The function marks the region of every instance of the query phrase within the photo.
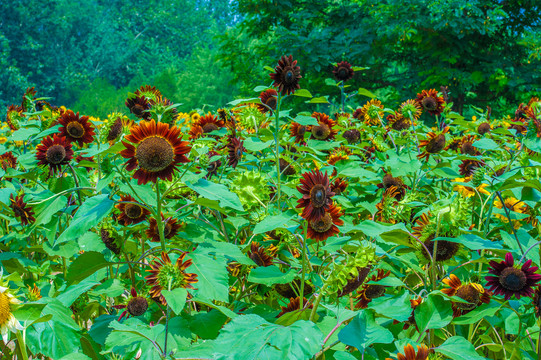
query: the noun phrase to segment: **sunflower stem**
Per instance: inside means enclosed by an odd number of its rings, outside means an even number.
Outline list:
[[[22,360],[28,360],[28,355],[26,349],[26,345],[24,339],[21,335],[21,331],[17,331],[16,334],[17,341],[17,345],[20,351],[21,357]]]
[[[281,186],[280,182],[281,178],[280,165],[279,166],[280,160],[280,125],[279,121],[282,97],[280,92],[278,92],[277,97],[277,104],[275,113],[275,127],[274,131],[275,143],[275,154],[276,158],[275,160],[276,164],[277,178],[277,191],[276,196],[278,208],[278,215],[281,211],[281,205],[280,201],[281,197]]]
[[[82,196],[80,190],[79,181],[76,173],[75,170],[71,164],[68,164],[74,178],[75,184],[77,189],[78,189],[77,191],[79,203],[79,205],[82,205]]]
[[[538,335],[537,344],[537,350],[538,356],[538,360],[541,360],[541,330]],[[540,326],[541,328],[541,323]]]
[[[339,86],[341,91],[341,110],[343,114],[345,111],[345,100],[344,87],[344,83],[343,80]]]
[[[164,229],[164,225],[162,221],[161,215],[162,205],[160,195],[159,183],[159,179],[160,178],[156,179],[156,192],[157,206],[157,210],[156,219],[158,227],[158,232],[160,240],[162,251],[165,252],[166,250],[165,244]]]
[[[317,297],[310,314],[309,321],[313,321],[315,316],[317,312],[317,309],[323,297],[323,293],[326,288],[328,285],[328,283],[325,283],[321,288],[319,292],[319,296]]]
[[[301,284],[299,298],[299,309],[302,310],[304,301],[304,293],[305,281],[306,259],[306,245],[307,233],[308,221],[303,221],[304,227],[303,231],[304,233],[304,237],[302,243],[302,263]]]

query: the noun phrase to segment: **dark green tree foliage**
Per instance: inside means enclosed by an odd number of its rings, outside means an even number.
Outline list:
[[[355,76],[352,84],[373,90],[381,97],[402,101],[413,92],[429,88],[449,87],[450,98],[459,112],[474,97],[476,104],[498,104],[502,107],[526,100],[518,97],[518,92],[526,96],[539,94],[541,80],[539,51],[541,47],[540,15],[541,3],[534,0],[483,0],[457,1],[439,0],[335,1],[241,0],[238,5],[238,11],[245,16],[244,20],[222,37],[222,58],[231,68],[238,79],[248,84],[263,76],[262,65],[273,65],[281,54],[293,54],[303,69],[304,86],[315,92],[324,84],[324,77],[332,77],[330,63],[346,60],[355,65],[370,68]],[[328,70],[326,74],[316,74],[322,70]]]

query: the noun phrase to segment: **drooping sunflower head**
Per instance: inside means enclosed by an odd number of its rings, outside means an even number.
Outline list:
[[[107,141],[111,144],[118,140],[124,131],[124,129],[129,129],[133,125],[133,121],[124,115],[120,113],[113,113],[108,115],[105,123],[102,127],[100,131],[103,140]]]
[[[323,113],[314,112],[311,116],[318,121],[318,125],[311,126],[311,134],[312,134],[311,138],[321,140],[329,141],[335,138],[337,131],[334,127],[336,124],[329,116]]]
[[[271,248],[270,250],[266,249],[257,242],[252,242],[250,245],[250,250],[248,253],[248,257],[255,262],[257,266],[264,267],[272,266],[276,253]]]
[[[390,275],[390,271],[386,271],[382,269],[378,269],[376,274],[372,275],[368,280],[361,288],[356,295],[356,299],[360,301],[355,305],[356,308],[365,309],[372,300],[379,297],[384,296],[386,290],[386,286],[378,284],[368,284],[368,282],[376,282],[382,280]]]
[[[368,125],[375,126],[380,124],[380,119],[382,119],[384,115],[383,111],[384,107],[380,101],[376,99],[372,99],[366,103],[363,107],[363,112],[365,124]]]
[[[226,146],[228,150],[228,165],[233,168],[237,168],[236,167],[241,159],[244,152],[246,150],[243,145],[244,142],[239,138],[230,135],[228,138],[229,140]]]
[[[159,103],[162,99],[162,95],[160,91],[154,86],[146,85],[144,85],[137,89],[134,94],[138,97],[143,97],[148,100],[149,104],[153,105]]]
[[[286,298],[293,298],[298,296],[299,291],[301,283],[300,279],[296,279],[290,283],[282,284],[275,284],[274,288],[280,295]],[[305,281],[304,295],[309,296],[314,290],[312,285]]]
[[[476,169],[477,169],[483,166],[484,162],[482,161],[470,159],[464,159],[459,166],[459,173],[463,176],[464,176],[468,177],[473,175]]]
[[[0,168],[5,171],[9,168],[15,169],[17,164],[17,159],[10,150],[0,156]]]
[[[181,141],[182,137],[179,129],[175,126],[171,127],[165,123],[156,122],[152,119],[150,122],[142,121],[136,126],[133,126],[130,130],[130,135],[126,136],[126,140],[131,143],[122,141],[126,148],[119,154],[127,159],[126,168],[129,171],[137,169],[132,177],[138,180],[138,184],[145,184],[150,181],[155,183],[158,178],[171,181],[173,173],[177,170],[177,166],[181,163],[187,163],[189,161],[185,154],[189,153],[191,149],[186,141]]]
[[[290,303],[286,306],[281,306],[281,312],[276,317],[280,317],[289,312],[290,312],[301,309],[300,304],[300,299],[298,296],[294,298],[290,298]],[[303,298],[303,304],[302,308],[305,308],[308,302],[307,298]],[[311,305],[310,303],[309,308],[313,308],[313,307],[312,303]]]
[[[478,134],[482,136],[491,131],[491,126],[488,122],[484,122],[480,124],[477,129]]]
[[[346,61],[344,61],[337,63],[337,64],[333,69],[333,74],[336,80],[345,82],[353,78],[354,72],[353,68],[352,68],[351,64]]]
[[[191,273],[186,273],[186,269],[193,264],[191,259],[184,261],[184,259],[187,253],[185,252],[181,253],[174,265],[172,263],[168,254],[164,252],[161,253],[161,258],[156,258],[151,264],[151,269],[146,271],[151,273],[145,277],[146,282],[151,288],[149,292],[152,298],[163,305],[167,305],[166,298],[161,294],[162,290],[170,288],[172,290],[178,288],[195,289],[191,284],[198,282],[197,274]]]
[[[489,291],[485,290],[483,286],[477,283],[469,283],[463,284],[457,276],[452,273],[447,279],[443,279],[442,282],[451,287],[440,290],[449,296],[456,296],[467,302],[452,302],[453,316],[456,317],[460,316],[478,307],[483,303],[489,303],[491,295]]]
[[[294,175],[296,174],[297,170],[295,166],[289,161],[281,157],[279,161],[280,173],[283,175],[289,176]]]
[[[102,241],[106,247],[107,248],[116,255],[119,255],[121,251],[121,245],[117,235],[115,231],[112,227],[102,227],[100,230],[100,236]]]
[[[11,105],[7,108],[6,121],[11,131],[15,131],[19,129],[20,127],[20,123],[24,117],[23,113],[23,109],[19,106]]]
[[[444,109],[445,102],[443,97],[438,96],[438,92],[434,89],[427,90],[423,90],[420,94],[417,94],[417,98],[416,100],[423,109],[433,115],[438,115],[442,113]]]
[[[419,146],[420,148],[424,148],[422,152],[418,156],[419,159],[423,159],[428,160],[431,154],[435,154],[441,152],[445,147],[446,143],[446,139],[445,135],[448,131],[449,127],[445,127],[444,130],[437,134],[433,132],[429,132],[427,135],[427,139],[420,141]]]
[[[335,194],[330,188],[329,179],[327,173],[323,174],[318,168],[316,171],[303,173],[300,180],[301,185],[296,188],[303,195],[298,201],[297,208],[303,208],[301,216],[310,222],[315,221],[319,221],[332,204],[332,198]]]
[[[260,93],[259,97],[260,99],[262,104],[257,104],[257,106],[260,111],[260,112],[264,114],[268,112],[272,113],[276,108],[277,104],[277,96],[278,94],[276,90],[272,89],[268,89]]]
[[[422,113],[421,105],[416,100],[410,99],[402,103],[399,108],[398,112],[404,116],[409,118],[410,116],[417,121],[420,117]]]
[[[473,146],[473,144],[476,140],[476,136],[474,135],[465,135],[460,141],[460,150],[462,154],[466,154],[469,155],[474,156],[479,154],[477,149]]]
[[[28,87],[22,97],[21,106],[22,111],[25,112],[31,110],[34,101],[36,97],[36,93],[35,87]]]
[[[300,74],[300,68],[297,64],[297,60],[293,60],[292,55],[286,56],[282,56],[274,70],[276,72],[269,75],[274,81],[272,86],[276,87],[282,96],[287,95],[293,94],[297,89],[300,89],[299,81],[302,77]]]
[[[390,126],[394,130],[400,131],[408,129],[411,125],[411,121],[406,117],[402,114],[398,112],[394,113],[387,116],[387,121]]]
[[[24,200],[24,194],[18,195],[14,198],[12,193],[10,196],[10,207],[15,215],[20,221],[22,225],[27,225],[31,223],[35,222],[34,212],[28,204]]]
[[[489,267],[488,272],[492,275],[484,277],[490,290],[496,295],[504,295],[505,300],[509,300],[514,295],[519,300],[521,296],[530,297],[533,295],[535,286],[541,279],[541,275],[536,274],[538,267],[532,266],[532,261],[528,260],[519,268],[514,266],[514,259],[512,253],[507,253],[504,261],[498,262],[493,260],[489,262]]]
[[[340,207],[333,204],[329,208],[323,215],[322,217],[317,220],[308,221],[307,236],[309,238],[318,241],[325,241],[326,239],[339,233],[339,230],[337,226],[341,226],[345,223],[340,218],[343,214],[343,213]]]
[[[51,173],[61,170],[61,166],[69,163],[73,158],[73,154],[72,145],[63,137],[54,134],[52,139],[49,135],[42,140],[40,144],[36,148],[36,157],[38,161],[38,165],[48,165]]]
[[[236,118],[241,129],[245,129],[249,133],[253,133],[260,128],[264,128],[268,127],[269,122],[266,116],[260,110],[258,107],[263,105],[259,104],[248,103],[235,109]]]
[[[151,115],[149,111],[151,107],[151,104],[147,98],[143,96],[135,96],[127,99],[125,105],[129,108],[130,112],[138,118],[147,120],[151,120]]]
[[[164,229],[164,238],[169,239],[173,238],[178,232],[182,225],[177,219],[170,217],[166,219],[163,214],[161,216]],[[157,220],[154,218],[150,218],[149,223],[149,227],[145,231],[145,233],[149,239],[153,242],[160,242],[160,238],[158,228]]]
[[[128,195],[123,195],[120,199],[120,203],[115,205],[116,209],[120,210],[120,214],[117,218],[118,222],[123,225],[126,226],[139,223],[145,220],[150,213],[150,211],[139,204],[132,196]]]
[[[300,125],[299,123],[295,122],[291,122],[290,127],[290,135],[294,137],[295,138],[294,142],[296,143],[300,143],[304,142],[304,137],[306,133],[311,131],[311,126]]]
[[[66,138],[70,142],[77,142],[80,147],[87,143],[91,143],[94,139],[95,132],[94,131],[94,126],[90,122],[88,116],[79,116],[79,112],[75,113],[71,110],[66,110],[58,120],[59,124],[62,125],[59,129],[60,135]]]
[[[357,129],[349,129],[344,132],[342,136],[348,143],[349,144],[355,144],[359,142],[361,135],[360,131]]]

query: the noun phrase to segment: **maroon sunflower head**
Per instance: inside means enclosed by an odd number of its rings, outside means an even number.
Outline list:
[[[376,282],[382,280],[390,275],[390,271],[386,271],[381,269],[378,269],[376,274],[372,275],[368,280],[362,287],[358,292],[356,297],[359,301],[355,307],[358,308],[363,309],[367,308],[368,304],[374,299],[383,296],[385,293],[386,288],[384,285],[374,284],[368,284],[368,282]]]
[[[14,169],[16,168],[17,160],[16,158],[11,151],[8,151],[0,156],[0,168],[6,172],[8,168],[12,168]]]
[[[318,169],[314,171],[303,173],[300,181],[301,185],[296,188],[303,196],[297,201],[298,203],[297,208],[303,208],[301,215],[303,218],[310,222],[320,221],[332,204],[332,197],[336,194],[331,190],[327,173],[324,174]]]
[[[219,129],[225,127],[225,121],[213,115],[209,111],[209,113],[201,117],[195,122],[193,123],[191,128],[189,132],[190,139],[195,139],[200,137],[206,134]]]
[[[151,287],[149,293],[154,300],[165,306],[167,303],[165,298],[161,292],[165,289],[174,289],[178,288],[195,289],[191,284],[198,282],[197,274],[191,273],[186,273],[186,269],[193,263],[191,259],[184,261],[184,259],[187,253],[184,252],[180,255],[175,264],[172,263],[168,254],[164,252],[161,253],[161,258],[157,258],[150,264],[151,269],[146,271],[151,273],[145,277],[147,285]]]
[[[286,306],[281,306],[281,312],[276,317],[280,317],[289,312],[290,312],[301,309],[300,304],[300,297],[298,296],[294,298],[290,298],[290,303]],[[307,298],[303,298],[303,307],[301,308],[305,308],[308,302]],[[313,308],[313,304],[310,304],[308,308]]]
[[[472,176],[476,169],[484,165],[484,162],[482,161],[470,159],[464,159],[459,166],[459,173],[464,176]]]
[[[424,148],[422,152],[417,156],[419,159],[423,159],[428,160],[431,154],[440,153],[445,147],[446,143],[446,139],[445,135],[448,131],[449,127],[445,127],[443,131],[438,134],[431,132],[427,133],[427,139],[420,141],[419,146],[420,148]]]
[[[343,225],[345,223],[340,218],[343,214],[340,207],[333,204],[329,208],[319,220],[311,221],[308,222],[307,235],[308,238],[313,239],[317,241],[325,241],[326,239],[339,233],[339,230],[337,226]]]
[[[453,317],[457,317],[466,314],[484,303],[489,303],[492,294],[481,285],[476,283],[471,283],[463,284],[459,278],[452,273],[448,279],[443,279],[442,282],[451,287],[440,290],[449,296],[456,296],[468,302],[467,303],[457,302],[452,302]]]
[[[186,141],[181,141],[182,137],[179,129],[175,126],[171,127],[167,124],[151,120],[150,122],[142,121],[136,126],[130,127],[130,133],[125,139],[133,144],[122,141],[126,148],[119,153],[128,160],[125,167],[129,171],[137,169],[132,177],[138,180],[138,184],[145,184],[150,181],[155,183],[158,178],[171,181],[174,172],[179,164],[189,162],[185,154],[190,152],[191,149]]]
[[[138,118],[149,120],[151,119],[151,115],[149,111],[152,105],[149,101],[145,96],[135,96],[126,100],[125,105],[129,108],[130,112]]]
[[[343,134],[343,138],[347,140],[348,144],[355,144],[359,142],[360,138],[361,135],[359,130],[355,129],[348,129],[350,130],[346,130]]]
[[[121,314],[118,320],[119,321],[124,317],[129,318],[127,317],[134,316],[141,316],[147,311],[148,307],[148,302],[146,298],[138,295],[136,289],[132,287],[130,293],[131,296],[127,303],[127,304],[113,306],[113,308],[118,309],[125,309]]]
[[[73,154],[72,145],[63,137],[54,134],[52,139],[49,135],[42,140],[42,141],[36,148],[37,152],[36,157],[38,161],[38,165],[48,165],[51,173],[61,170],[61,166],[69,163],[73,158]]]
[[[92,142],[95,134],[94,127],[90,122],[88,116],[79,116],[79,112],[75,113],[70,110],[66,110],[58,120],[58,124],[62,125],[59,129],[60,135],[65,137],[69,142],[77,142],[80,147],[84,144]]]
[[[166,219],[162,213],[162,220],[164,228],[164,238],[169,239],[175,236],[178,232],[181,227],[181,223],[178,223],[177,219],[170,217]],[[155,218],[151,218],[149,221],[149,227],[145,230],[145,234],[149,237],[152,242],[160,242],[160,239],[158,230],[158,226],[157,222]]]
[[[300,67],[296,65],[298,60],[293,60],[292,55],[286,56],[282,56],[274,70],[276,72],[269,75],[274,81],[272,86],[277,87],[282,96],[287,95],[293,94],[295,90],[300,89],[299,80],[302,76],[300,74]]]
[[[263,267],[267,267],[273,265],[274,256],[275,254],[273,250],[267,250],[263,247],[257,242],[252,242],[250,245],[250,250],[248,253],[248,257],[255,262],[257,266]]]
[[[478,134],[482,136],[485,134],[490,132],[491,130],[491,126],[488,122],[484,122],[480,124],[477,129]]]
[[[330,185],[331,190],[337,195],[343,194],[349,184],[346,180],[339,177],[338,177],[334,179]]]
[[[337,130],[333,128],[336,124],[334,120],[333,120],[327,115],[323,113],[314,112],[311,116],[318,121],[318,125],[311,126],[311,138],[313,139],[329,141],[335,138],[336,134],[337,134]]]
[[[444,108],[445,101],[444,101],[443,97],[440,97],[435,89],[427,90],[423,90],[419,95],[418,93],[416,101],[420,104],[423,109],[433,115],[438,115],[442,113]]]
[[[487,271],[493,276],[486,276],[485,279],[490,291],[493,291],[495,295],[504,295],[505,300],[509,300],[513,295],[518,299],[522,296],[531,297],[534,291],[533,289],[541,279],[541,275],[535,273],[539,267],[531,266],[532,262],[531,260],[526,261],[520,268],[514,267],[514,259],[511,253],[507,253],[504,261],[498,262],[493,260],[489,262],[490,267]]]
[[[261,113],[265,113],[274,111],[276,109],[277,103],[277,96],[278,94],[276,90],[272,89],[270,89],[263,91],[259,96],[262,104],[257,104],[257,106]]]
[[[234,136],[229,136],[229,141],[227,145],[228,153],[228,165],[234,168],[238,165],[238,163],[242,158],[243,152],[246,150],[243,145],[243,141],[238,138]]]
[[[140,88],[136,90],[134,94],[138,97],[144,97],[148,101],[150,105],[153,105],[158,103],[162,101],[162,95],[160,91],[154,86],[146,85],[144,85],[140,87]]]
[[[30,207],[24,201],[24,195],[18,195],[14,198],[12,193],[10,196],[10,207],[14,213],[14,214],[20,221],[22,225],[26,225],[35,221],[34,213]]]
[[[117,219],[119,223],[125,226],[132,224],[136,224],[141,222],[145,220],[150,213],[149,210],[139,205],[137,201],[133,197],[129,195],[125,195],[120,198],[120,203],[114,206],[121,212]]]
[[[299,123],[295,122],[291,122],[290,127],[290,135],[294,137],[295,138],[294,142],[296,143],[300,143],[304,142],[304,136],[307,131],[311,131],[311,126],[300,125]]]
[[[6,121],[11,131],[15,131],[19,129],[20,127],[20,122],[24,117],[23,113],[23,109],[19,106],[11,105],[7,108]]]
[[[346,61],[344,61],[337,63],[337,64],[333,69],[333,74],[336,80],[345,82],[346,81],[350,80],[353,76],[354,75],[354,71],[351,65],[351,64]]]

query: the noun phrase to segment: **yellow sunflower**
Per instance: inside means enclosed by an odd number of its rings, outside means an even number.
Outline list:
[[[13,314],[13,306],[21,302],[13,296],[9,291],[9,288],[1,285],[5,285],[2,279],[2,274],[0,271],[0,333],[2,337],[4,343],[7,344],[9,339],[9,335],[8,334],[10,331],[14,333],[18,330],[23,330],[23,328]]]
[[[515,212],[517,213],[524,214],[527,208],[526,204],[520,200],[513,197],[509,197],[504,200],[504,204],[507,209],[511,212]],[[505,224],[509,221],[505,213],[503,214],[495,214],[495,216],[502,220]],[[503,208],[501,201],[496,197],[494,204],[495,207],[499,209]],[[515,229],[520,228],[521,224],[521,220],[512,220]],[[511,218],[513,216],[510,214]]]

